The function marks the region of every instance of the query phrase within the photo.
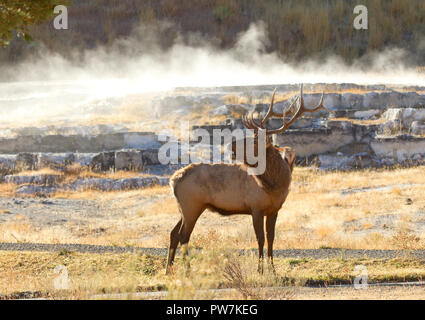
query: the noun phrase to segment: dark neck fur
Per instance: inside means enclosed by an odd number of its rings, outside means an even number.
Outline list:
[[[266,149],[266,167],[265,172],[261,175],[255,177],[260,181],[264,188],[270,191],[277,192],[283,189],[288,189],[291,179],[291,170],[287,161],[284,160],[278,150],[272,146],[271,146]]]

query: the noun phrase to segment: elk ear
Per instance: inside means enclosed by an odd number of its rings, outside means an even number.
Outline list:
[[[296,155],[294,151],[289,147],[284,147],[282,148],[278,148],[279,152],[281,152],[282,156],[282,158],[286,160],[288,163],[292,173],[295,162]]]

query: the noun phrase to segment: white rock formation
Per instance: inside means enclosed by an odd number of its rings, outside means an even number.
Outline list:
[[[414,121],[425,121],[425,108],[391,108],[384,112],[383,117],[388,122],[393,123],[398,126],[399,125],[404,128],[409,128]]]
[[[413,121],[411,125],[411,134],[416,135],[425,135],[425,122],[423,121]]]

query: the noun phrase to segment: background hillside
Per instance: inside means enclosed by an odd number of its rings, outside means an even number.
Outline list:
[[[265,23],[269,39],[265,46],[268,52],[276,51],[283,59],[295,61],[313,57],[319,59],[331,54],[340,56],[348,63],[369,53],[395,47],[406,49],[409,62],[415,65],[424,65],[425,55],[425,0],[361,0],[325,1],[289,0],[152,0],[95,0],[91,1],[73,1],[69,9],[69,30],[54,30],[51,20],[30,30],[35,41],[27,43],[21,39],[14,39],[8,47],[0,49],[0,61],[9,63],[18,61],[42,47],[46,47],[65,56],[71,56],[71,52],[80,51],[102,45],[108,46],[118,38],[128,36],[134,28],[142,24],[150,26],[159,31],[159,43],[164,48],[171,47],[178,37],[187,44],[195,45],[207,41],[221,48],[233,47],[240,32],[247,30],[251,23],[261,20]],[[353,26],[353,8],[358,4],[367,5],[369,16],[369,30],[355,30]]]

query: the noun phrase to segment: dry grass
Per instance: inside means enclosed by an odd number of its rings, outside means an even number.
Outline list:
[[[10,197],[15,195],[16,190],[17,186],[14,184],[0,183],[0,194],[1,196]]]
[[[269,104],[270,102],[270,95],[266,94],[261,95],[260,97],[256,97],[252,95],[231,94],[227,94],[222,98],[225,103],[228,104],[249,104],[253,105],[260,104]],[[275,96],[275,101],[276,103],[282,101],[284,101],[290,98],[299,93],[294,91],[295,92],[291,92],[281,93],[277,92]]]
[[[256,272],[256,256],[239,257],[226,251],[223,247],[213,246],[201,252],[190,252],[186,262],[178,258],[170,276],[164,276],[165,258],[159,258],[137,254],[87,254],[64,251],[51,253],[31,252],[4,252],[0,257],[0,267],[2,271],[0,278],[0,292],[4,297],[13,293],[27,291],[39,292],[43,296],[55,298],[87,299],[96,294],[115,293],[130,293],[126,298],[131,298],[131,293],[149,291],[168,290],[167,299],[203,299],[207,298],[260,299],[282,299],[303,298],[301,285],[309,284],[319,284],[323,286],[338,283],[352,284],[356,274],[355,267],[360,264],[367,268],[369,282],[420,280],[425,276],[424,262],[406,259],[379,260],[375,259],[346,259],[340,258],[320,260],[300,259],[275,259],[276,275],[266,268],[263,276]],[[55,270],[59,266],[64,266],[68,275],[67,288],[60,289],[54,285],[59,275]],[[209,291],[220,288],[236,288],[232,291]],[[280,287],[274,291],[272,287]]]
[[[392,239],[403,227],[398,223],[404,220],[408,222],[411,217],[425,208],[425,200],[423,196],[425,189],[423,184],[424,166],[414,168],[390,170],[367,170],[352,172],[318,172],[305,168],[297,168],[294,172],[294,180],[290,194],[279,214],[277,225],[277,233],[275,243],[275,248],[317,248],[322,247],[391,249],[398,248],[403,245],[403,240],[399,240],[397,244]],[[223,218],[213,215],[212,219],[225,219],[229,222],[224,231],[219,228],[216,232],[210,233],[211,228],[197,225],[192,240],[198,246],[206,245],[207,241],[225,241],[233,243],[235,247],[256,247],[256,242],[249,217]],[[408,184],[419,184],[420,185],[392,190],[375,190],[341,195],[340,190]],[[424,245],[425,233],[419,234],[414,229],[407,231],[418,239],[412,246],[419,248]],[[378,221],[380,216],[385,216],[389,214],[393,215],[385,233]],[[406,204],[407,197],[413,201],[411,205]]]
[[[416,184],[422,184],[425,170],[425,166],[417,166],[419,167],[386,169],[369,169],[345,172],[341,171],[321,171],[308,168],[296,168],[293,175],[293,179],[292,190],[296,192],[327,192],[348,189],[371,187],[376,187],[388,185],[396,185],[408,183]]]
[[[69,289],[65,294],[78,298],[87,298],[88,294],[123,291],[128,292],[135,292],[137,288],[145,283],[148,278],[156,274],[161,262],[160,258],[154,261],[145,256],[130,254],[82,254],[63,251],[54,253],[8,252],[2,255],[0,264],[3,272],[0,278],[0,293],[7,294],[18,291],[40,291],[61,297],[64,293],[54,288],[54,279],[58,277],[54,270],[56,266],[61,265],[66,266],[69,277]],[[150,284],[154,283],[151,278]]]
[[[111,200],[118,200],[127,201],[131,198],[137,197],[139,200],[145,198],[155,198],[159,197],[170,196],[170,190],[169,186],[165,186],[153,185],[153,186],[138,190],[122,191],[105,191],[95,190],[73,191],[62,191],[54,193],[51,197],[54,198],[79,199],[88,199],[92,200],[99,199],[104,201]],[[169,199],[165,200],[168,201]]]
[[[47,168],[42,168],[38,170],[24,170],[19,172],[19,175],[26,176],[45,175],[55,175],[60,174],[62,173],[58,171],[51,168],[45,167]]]
[[[425,234],[420,228],[421,223],[420,212],[424,212],[425,206],[423,178],[425,167],[421,167],[354,171],[350,172],[325,172],[307,168],[295,168],[291,191],[279,214],[276,227],[275,248],[310,248],[331,247],[361,249],[377,249],[422,248],[425,244]],[[78,219],[84,219],[83,224],[68,222],[56,227],[37,227],[23,215],[18,217],[2,214],[8,221],[0,224],[0,241],[61,242],[158,247],[167,247],[169,239],[169,232],[177,222],[180,215],[175,201],[169,187],[156,186],[146,189],[116,192],[89,191],[72,193],[55,194],[53,198],[79,199],[97,201],[99,214],[112,210],[117,213],[114,217],[107,216],[103,218],[87,220],[84,216],[74,216]],[[207,247],[214,243],[225,243],[234,248],[257,248],[251,220],[249,216],[224,216],[207,211],[201,215],[191,238],[191,244],[196,247]],[[386,190],[372,190],[344,194],[339,191],[360,188],[374,188],[383,186],[395,186]],[[0,209],[16,212],[8,207]],[[406,239],[412,240],[406,244]]]
[[[190,267],[178,255],[173,275],[164,277],[164,259],[131,254],[87,254],[63,252],[57,253],[3,252],[0,258],[0,292],[5,295],[25,291],[39,291],[43,295],[55,298],[89,298],[95,294],[168,289],[168,294],[164,297],[175,299],[200,299],[209,298],[258,299],[373,298],[410,298],[421,297],[421,293],[412,289],[399,292],[391,291],[340,289],[311,289],[299,287],[307,283],[325,284],[340,283],[351,283],[356,275],[354,269],[356,265],[366,265],[370,281],[391,281],[422,280],[425,270],[423,262],[405,258],[388,260],[352,259],[339,258],[327,260],[293,259],[275,259],[277,275],[270,273],[265,265],[266,274],[261,276],[256,273],[257,262],[256,255],[239,257],[230,252],[230,248],[256,248],[250,217],[224,217],[206,211],[198,223],[191,241],[192,247],[204,247],[202,253],[191,251],[188,260]],[[425,209],[423,196],[425,189],[423,185],[405,188],[399,187],[384,191],[372,191],[342,195],[338,190],[406,184],[423,184],[424,167],[388,170],[367,170],[351,172],[322,172],[306,168],[296,168],[291,193],[280,213],[277,228],[276,248],[311,248],[328,247],[409,249],[424,248],[424,235],[413,234],[408,225],[417,211]],[[7,222],[0,224],[1,241],[67,242],[166,247],[168,240],[168,234],[179,215],[168,187],[154,187],[148,189],[124,192],[90,192],[75,194],[71,197],[83,199],[90,198],[118,210],[140,204],[127,225],[121,225],[114,220],[81,228],[70,225],[60,229],[50,228],[42,230],[36,227],[22,214]],[[395,211],[402,217],[390,235],[384,235],[373,232],[364,236],[354,236],[351,232],[372,230],[374,225],[368,221],[362,221],[350,230],[341,229],[344,223]],[[54,285],[55,275],[54,268],[62,264],[68,269],[69,285],[68,290],[55,290]],[[229,291],[208,291],[212,289],[230,287],[237,289]],[[406,198],[410,198],[412,203],[406,206]],[[8,215],[8,210],[3,209],[2,214]],[[276,291],[270,288],[284,286]]]
[[[24,176],[47,175],[55,175],[62,176],[65,183],[81,178],[106,178],[115,179],[130,178],[142,175],[139,172],[126,170],[112,170],[108,172],[96,172],[92,170],[86,166],[82,166],[78,164],[74,164],[66,166],[63,170],[59,170],[54,168],[48,167],[41,168],[36,170],[24,170],[19,172],[18,174]],[[150,176],[144,173],[143,176]]]
[[[82,167],[78,165],[71,166],[67,166],[63,172],[64,178],[64,183],[68,183],[77,179],[84,178],[98,178],[117,179],[130,178],[144,176],[151,176],[150,174],[146,173],[141,174],[140,172],[127,170],[112,170],[108,172],[93,172],[90,168],[86,167]],[[55,172],[60,174],[62,172]]]
[[[145,207],[142,212],[143,212],[142,216],[150,215],[165,214],[174,214],[179,211],[178,210],[177,204],[175,200],[172,198],[168,198],[164,199],[157,199],[159,200],[153,202],[152,204]]]
[[[353,124],[366,125],[381,124],[385,122],[385,119],[380,118],[378,119],[365,119],[367,120],[349,118],[345,117],[340,117],[338,118],[331,118],[327,120],[332,121],[345,121],[353,123]]]
[[[424,167],[407,169],[400,169],[388,171],[383,170],[377,171],[371,170],[352,172],[345,172],[313,173],[308,169],[299,169],[295,171],[293,184],[291,192],[280,213],[277,224],[279,232],[277,247],[318,247],[323,246],[357,248],[392,248],[385,234],[366,233],[362,236],[354,236],[351,232],[371,230],[375,227],[374,217],[389,214],[397,214],[401,219],[425,208],[425,203],[423,196],[425,189],[422,178],[424,173]],[[344,195],[338,192],[339,190],[397,185],[410,183],[419,185],[402,189],[398,188],[391,190],[361,192]],[[351,229],[344,224],[358,220],[359,224]],[[412,198],[412,205],[406,205],[406,198]],[[395,223],[390,231],[397,232],[398,227]],[[423,243],[424,238],[422,234],[418,246]]]

